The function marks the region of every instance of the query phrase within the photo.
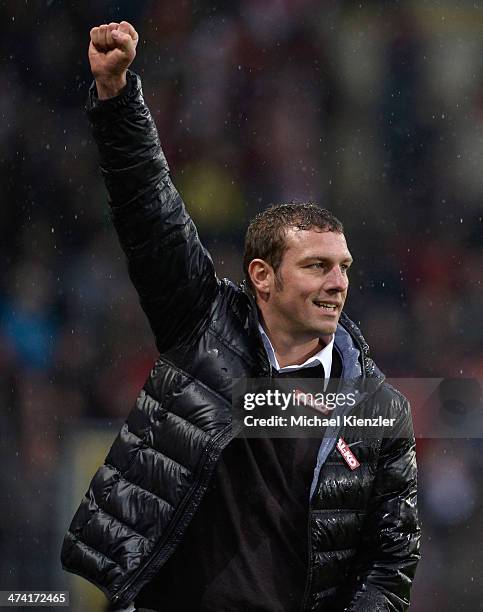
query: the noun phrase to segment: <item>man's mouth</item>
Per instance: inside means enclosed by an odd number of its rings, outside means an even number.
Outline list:
[[[337,306],[338,305],[327,302],[315,300],[312,302],[319,308],[328,312],[334,312],[337,310]]]

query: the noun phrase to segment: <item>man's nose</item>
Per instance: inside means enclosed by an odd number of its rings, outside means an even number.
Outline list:
[[[339,266],[334,266],[328,274],[326,278],[325,289],[328,291],[339,292],[346,291],[349,283],[348,279],[347,274],[343,272]]]

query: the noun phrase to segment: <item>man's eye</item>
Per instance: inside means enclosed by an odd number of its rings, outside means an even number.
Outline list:
[[[311,264],[307,267],[312,268],[323,268],[323,264],[319,262]]]

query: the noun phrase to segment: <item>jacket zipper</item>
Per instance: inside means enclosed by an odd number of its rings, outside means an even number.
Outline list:
[[[309,500],[309,508],[307,524],[307,542],[308,564],[306,583],[302,600],[301,612],[306,611],[309,599],[310,591],[312,580],[312,553],[311,520],[311,503]]]
[[[308,566],[306,582],[303,598],[302,599],[301,612],[308,611],[308,607],[313,574],[312,567],[312,541],[311,518],[311,501],[309,498],[309,504],[307,526],[308,561]],[[360,352],[361,358],[362,379],[365,380],[366,376],[364,357],[365,354],[358,338],[353,335],[344,327],[356,344]],[[332,450],[328,453],[332,452]]]

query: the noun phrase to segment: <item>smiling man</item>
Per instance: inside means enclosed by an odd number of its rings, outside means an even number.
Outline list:
[[[341,222],[327,211],[310,204],[295,205],[289,204],[274,207],[257,216],[250,225],[247,233],[244,259],[245,273],[250,287],[257,297],[257,304],[260,311],[263,325],[274,346],[280,366],[303,361],[330,341],[334,333],[346,299],[349,281],[347,273],[352,261],[345,239]]]
[[[112,446],[103,466],[97,471],[65,537],[62,552],[63,567],[86,578],[101,588],[116,608],[171,612],[175,610],[285,612],[302,610],[353,611],[404,610],[408,608],[411,583],[419,557],[419,529],[416,506],[416,461],[410,409],[404,397],[384,381],[360,332],[343,311],[349,285],[348,269],[352,261],[340,222],[330,212],[312,204],[283,204],[269,208],[254,218],[247,231],[244,261],[246,280],[240,287],[225,279],[219,280],[182,200],[171,181],[154,122],[144,102],[139,77],[127,70],[134,58],[138,35],[130,24],[123,22],[92,28],[89,56],[95,84],[91,87],[88,108],[116,230],[128,260],[129,272],[153,331],[160,354],[132,410]],[[320,388],[340,389],[340,379],[365,386],[345,415],[395,418],[390,436],[351,439],[350,433],[336,424],[316,430],[311,437],[249,438],[235,435],[231,402],[235,379],[266,377],[272,381],[293,377],[320,380]]]

